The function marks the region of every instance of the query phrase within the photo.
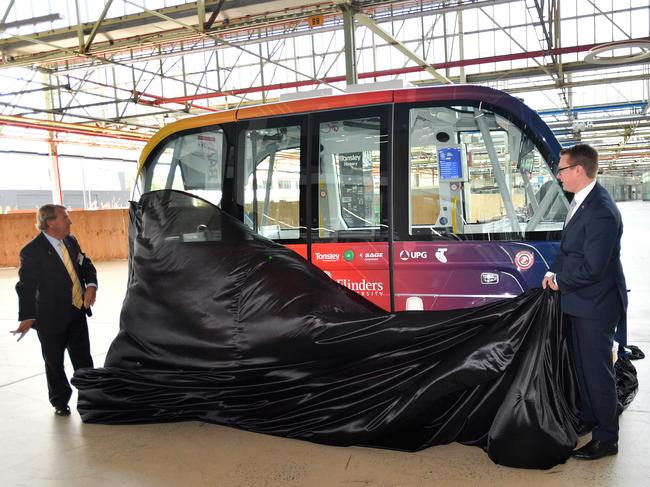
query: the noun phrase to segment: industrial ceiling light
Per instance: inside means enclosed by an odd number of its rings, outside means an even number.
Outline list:
[[[650,58],[650,41],[617,41],[597,46],[589,50],[585,56],[584,61],[587,63],[601,65],[612,65],[642,61]],[[601,56],[604,53],[621,49],[632,49],[633,52],[629,54],[614,56],[615,55]]]

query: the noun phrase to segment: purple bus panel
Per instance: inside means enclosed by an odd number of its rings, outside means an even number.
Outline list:
[[[538,287],[551,262],[559,244],[555,242],[515,242],[440,241],[436,242],[395,242],[393,250],[394,274],[394,296],[395,310],[439,310],[474,307],[499,299],[515,297],[530,288]]]

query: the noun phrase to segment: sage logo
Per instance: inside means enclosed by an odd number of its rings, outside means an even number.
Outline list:
[[[445,252],[449,249],[447,248],[438,248],[435,253],[435,256],[438,261],[442,263],[446,263],[448,259],[447,258],[445,254]]]
[[[399,255],[399,256],[402,261],[415,260],[422,260],[427,259],[428,255],[426,251],[412,251],[402,250]]]
[[[355,255],[353,251],[351,250],[346,250],[343,254],[343,256],[344,260],[349,262],[354,260]]]
[[[378,261],[384,257],[382,252],[367,252],[361,254],[363,259],[366,261]]]

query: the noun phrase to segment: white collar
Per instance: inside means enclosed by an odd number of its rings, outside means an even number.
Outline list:
[[[59,240],[43,231],[42,233],[47,239],[53,247],[58,248],[58,245],[64,240]]]
[[[588,195],[595,186],[596,182],[595,178],[591,183],[574,194],[575,208],[582,204]]]

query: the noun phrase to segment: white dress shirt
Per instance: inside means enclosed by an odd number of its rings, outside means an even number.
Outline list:
[[[575,203],[573,210],[570,214],[569,220],[571,219],[577,210],[595,186],[596,180],[594,179],[591,183],[576,193],[573,200]]]

